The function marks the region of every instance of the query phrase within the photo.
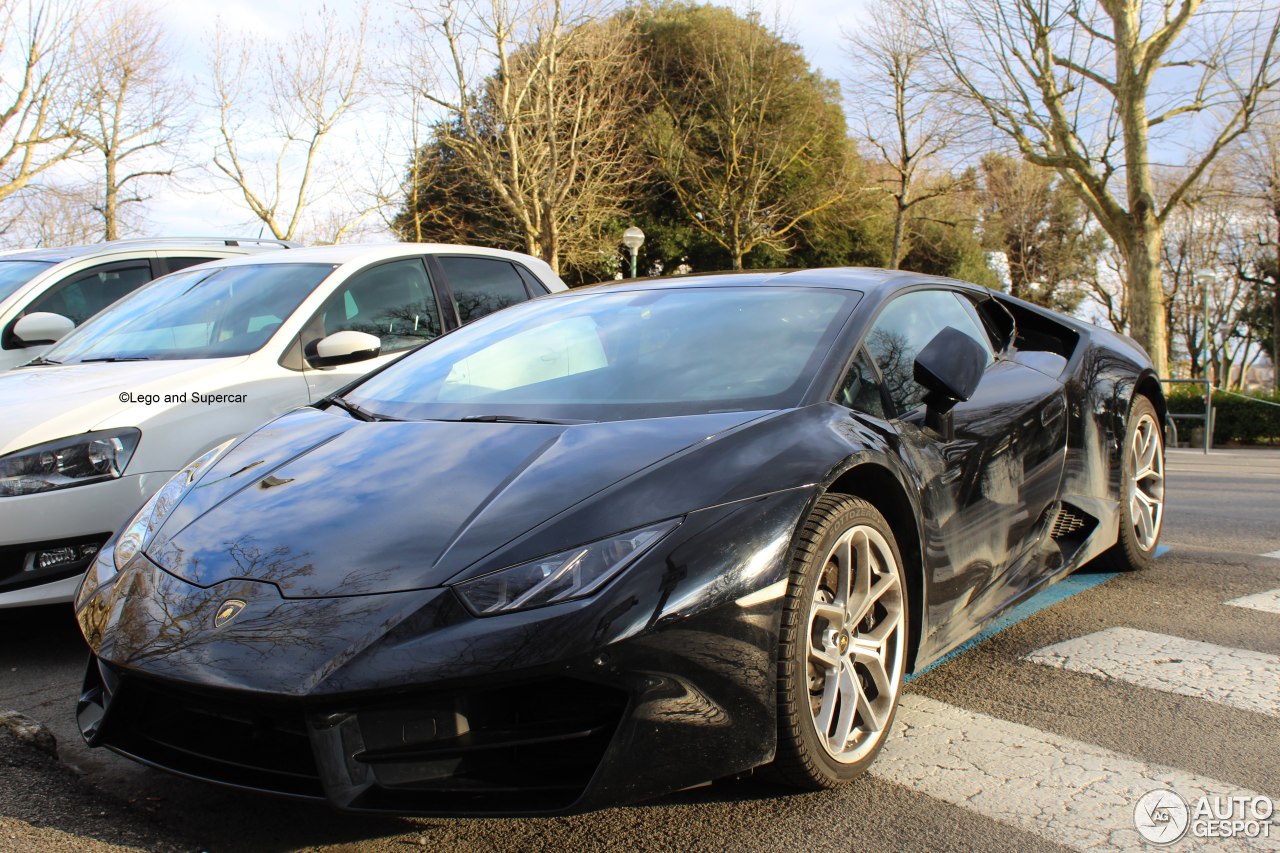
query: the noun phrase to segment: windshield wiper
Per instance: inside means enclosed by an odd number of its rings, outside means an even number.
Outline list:
[[[61,362],[44,358],[43,356],[39,356],[23,365],[21,366],[35,366],[58,365],[63,364]]]
[[[124,362],[145,361],[150,360],[149,357],[139,356],[132,356],[126,357],[115,356],[111,357],[101,357],[81,359],[79,363],[107,363]]]
[[[337,396],[329,398],[329,403],[338,407],[349,413],[360,420],[368,422],[396,421],[400,419],[390,417],[373,412],[346,400],[343,397]]]
[[[576,425],[590,423],[595,421],[583,420],[536,418],[531,418],[514,415],[500,414],[486,414],[484,415],[473,415],[461,417],[457,421],[466,422],[509,423],[536,424],[569,425]]]

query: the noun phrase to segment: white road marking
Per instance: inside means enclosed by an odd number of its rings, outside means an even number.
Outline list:
[[[875,776],[1080,851],[1143,849],[1142,840],[1134,827],[1134,808],[1141,795],[1156,789],[1171,789],[1192,806],[1202,796],[1256,796],[1232,784],[1149,763],[1093,745],[949,705],[909,693],[902,698],[894,734],[869,772]],[[1179,851],[1211,846],[1216,850],[1280,850],[1280,837],[1265,839],[1194,839],[1189,832],[1182,841],[1161,849]]]
[[[1280,656],[1227,647],[1127,628],[1115,627],[1043,648],[1027,655],[1026,659],[1043,665],[1087,673],[1107,680],[1114,679],[1157,690],[1211,701],[1243,710],[1280,717]]]
[[[1225,604],[1267,612],[1280,614],[1280,588],[1269,591],[1248,595],[1227,601]]]
[[[1269,558],[1280,559],[1280,550],[1275,551],[1262,554],[1261,556]]]

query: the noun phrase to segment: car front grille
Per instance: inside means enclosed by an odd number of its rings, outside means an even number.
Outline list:
[[[147,679],[127,678],[113,697],[109,725],[104,728],[104,744],[150,764],[184,774],[237,786],[296,796],[320,797],[324,795],[301,708],[287,704],[247,699],[226,692],[186,689]]]
[[[601,761],[627,706],[625,691],[571,679],[558,678],[499,688],[418,693],[370,700],[359,707],[322,707],[300,701],[262,698],[236,692],[187,687],[120,672],[97,743],[162,769],[233,786],[300,797],[325,797],[322,773],[330,773],[330,788],[351,794],[339,806],[352,809],[411,813],[540,812],[565,810],[581,797]]]

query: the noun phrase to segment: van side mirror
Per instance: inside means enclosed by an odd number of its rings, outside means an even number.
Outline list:
[[[75,328],[75,322],[63,315],[47,312],[36,312],[26,315],[17,320],[12,329],[13,336],[19,340],[23,346],[29,346],[55,343]]]
[[[371,359],[378,356],[381,350],[381,342],[378,337],[364,332],[347,330],[336,332],[314,343],[314,351],[308,354],[307,361],[311,367],[333,367]]]
[[[948,441],[954,438],[951,410],[957,403],[970,399],[977,388],[987,363],[987,352],[968,335],[952,327],[945,327],[920,351],[914,362],[913,373],[916,382],[926,389],[926,425],[938,432]]]

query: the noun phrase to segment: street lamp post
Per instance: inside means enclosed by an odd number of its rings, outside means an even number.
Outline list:
[[[645,234],[639,227],[631,226],[625,230],[622,237],[622,241],[630,253],[631,259],[631,278],[637,277],[637,261],[638,251],[642,245],[645,239]]]
[[[1210,289],[1216,280],[1216,276],[1212,271],[1204,270],[1199,272],[1196,276],[1203,288],[1202,320],[1204,328],[1202,351],[1202,376],[1211,382],[1210,367],[1212,335],[1210,329]]]

